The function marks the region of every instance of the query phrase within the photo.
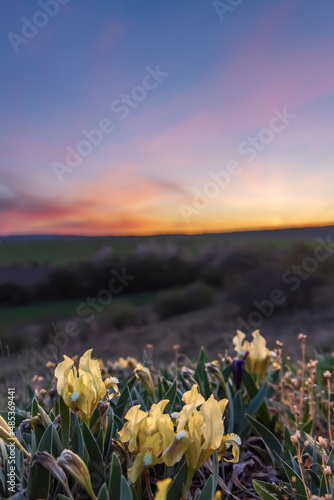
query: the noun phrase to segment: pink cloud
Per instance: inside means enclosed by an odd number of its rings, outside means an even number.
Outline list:
[[[106,173],[103,179],[97,179],[95,183],[82,183],[74,185],[74,189],[65,191],[61,198],[45,198],[43,193],[30,192],[27,186],[21,179],[9,174],[3,181],[3,185],[7,190],[2,189],[5,194],[0,202],[0,210],[2,214],[0,228],[0,233],[23,232],[32,232],[36,231],[49,232],[53,231],[70,233],[105,234],[125,234],[149,231],[154,228],[159,231],[164,212],[164,207],[169,205],[169,198],[181,195],[182,189],[177,183],[163,179],[145,176],[138,165],[122,164],[115,170]],[[161,208],[158,212],[154,209],[158,204]]]

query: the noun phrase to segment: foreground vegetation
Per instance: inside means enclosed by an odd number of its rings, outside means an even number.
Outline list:
[[[279,342],[269,350],[263,337],[256,330],[250,342],[241,331],[234,337],[231,351],[208,361],[205,351],[201,350],[198,361],[194,364],[174,345],[175,361],[167,366],[155,366],[152,346],[148,346],[141,364],[134,358],[120,358],[117,362],[91,359],[92,350],[72,359],[64,355],[64,360],[49,360],[44,376],[34,376],[24,394],[16,394],[13,387],[8,388],[6,410],[0,413],[0,497],[16,499],[101,499],[140,500],[155,498],[159,500],[239,498],[288,499],[334,498],[333,480],[334,460],[331,421],[333,400],[332,375],[334,368],[333,355],[319,355],[310,361],[306,355],[306,336],[299,334],[300,360],[292,361],[284,353],[284,346]]]

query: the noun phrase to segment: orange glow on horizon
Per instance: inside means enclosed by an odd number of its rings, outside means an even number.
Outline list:
[[[210,224],[196,227],[196,230],[190,226],[175,227],[168,225],[164,227],[156,221],[138,220],[136,225],[133,221],[121,221],[117,224],[109,224],[105,221],[101,220],[99,224],[94,223],[91,227],[87,224],[70,225],[65,230],[61,223],[54,228],[54,232],[46,229],[48,228],[35,226],[31,231],[24,230],[13,233],[9,232],[3,236],[9,236],[12,234],[60,235],[87,236],[93,237],[114,236],[145,236],[183,234],[187,235],[206,234],[212,234],[259,231],[288,229],[296,229],[306,227],[324,227],[334,225],[334,220],[330,220],[303,222],[296,222],[289,224],[279,224],[274,220],[269,224],[241,224],[220,226],[216,224]]]

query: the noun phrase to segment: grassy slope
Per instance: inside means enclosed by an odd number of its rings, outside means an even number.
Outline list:
[[[75,300],[44,302],[15,306],[0,310],[0,329],[2,333],[16,325],[25,325],[53,321],[61,319],[63,320],[71,317],[75,317],[77,306],[85,299],[73,299]],[[153,302],[154,294],[145,293],[118,297],[115,301],[126,303],[135,306],[144,305]],[[105,312],[113,308],[113,302],[105,308]]]
[[[279,238],[272,240],[265,234],[254,236],[248,234],[247,236],[228,234],[215,235],[211,234],[187,236],[181,235],[173,235],[146,237],[91,238],[80,240],[71,239],[47,240],[2,240],[0,247],[0,266],[19,265],[39,265],[50,264],[55,266],[90,260],[103,247],[111,247],[115,255],[126,255],[134,252],[140,243],[147,243],[152,240],[162,247],[173,245],[192,254],[197,253],[208,246],[235,245],[273,245],[277,248],[288,248],[295,243],[295,239],[285,238]]]

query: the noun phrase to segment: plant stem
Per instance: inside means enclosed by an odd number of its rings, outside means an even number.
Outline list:
[[[146,469],[145,472],[145,481],[147,489],[148,495],[149,500],[154,500],[154,498],[153,493],[151,489],[150,480],[149,469]]]
[[[196,471],[188,467],[188,471],[187,476],[185,487],[187,492],[189,491],[191,486],[194,475]]]
[[[327,377],[328,396],[328,429],[330,444],[330,449],[332,449],[332,438],[331,423],[331,419],[330,415],[331,409],[331,392],[330,379],[328,378]]]

